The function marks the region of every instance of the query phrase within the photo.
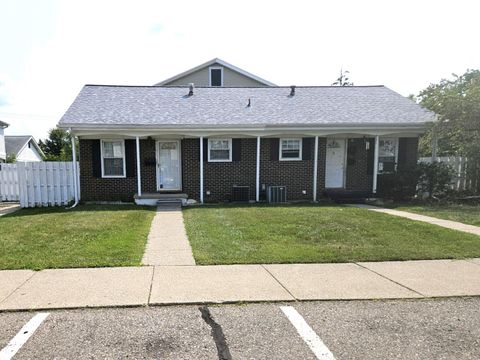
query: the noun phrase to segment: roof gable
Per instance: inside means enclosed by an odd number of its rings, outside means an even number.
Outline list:
[[[7,155],[13,154],[17,156],[27,145],[31,141],[38,153],[42,156],[44,156],[43,152],[34,138],[30,135],[20,135],[16,136],[10,135],[5,137],[5,146]]]
[[[218,58],[213,59],[195,67],[155,84],[155,86],[165,86],[171,84],[171,83],[188,76],[203,69],[207,69],[212,66],[221,66],[229,69],[234,72],[257,82],[264,86],[276,86],[276,85],[268,81],[248,72],[222,60]]]

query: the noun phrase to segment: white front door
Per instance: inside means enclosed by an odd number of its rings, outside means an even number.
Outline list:
[[[339,139],[327,138],[326,151],[326,169],[325,188],[344,188],[345,155],[346,147],[346,139]]]
[[[176,140],[162,140],[157,142],[157,191],[181,190],[181,172],[180,149],[180,141]]]

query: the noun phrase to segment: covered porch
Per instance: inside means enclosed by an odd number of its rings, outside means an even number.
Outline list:
[[[258,202],[269,200],[269,188],[273,186],[285,186],[287,190],[286,200],[316,201],[324,195],[358,192],[373,197],[377,192],[378,174],[393,170],[402,156],[399,147],[415,146],[415,158],[418,134],[410,129],[306,129],[219,129],[199,130],[188,132],[156,129],[112,131],[75,131],[74,135],[79,137],[81,147],[89,142],[90,150],[82,155],[92,159],[85,167],[99,168],[96,175],[82,172],[81,181],[86,182],[81,189],[93,187],[100,191],[104,189],[114,197],[134,199],[136,203],[153,205],[160,201],[181,201],[184,205],[189,199],[199,202],[235,201],[234,191],[245,191],[249,194],[240,199]],[[89,184],[93,175],[95,184]]]

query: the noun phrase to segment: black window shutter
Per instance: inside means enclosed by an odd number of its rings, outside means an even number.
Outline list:
[[[204,138],[203,141],[203,161],[208,161],[208,138]]]
[[[279,159],[279,138],[270,138],[270,160],[273,161],[278,161]]]
[[[408,138],[399,138],[398,147],[399,145],[398,152],[398,164],[397,164],[399,167],[404,166],[407,162],[407,152],[408,142]]]
[[[302,139],[302,159],[305,160],[311,160],[312,158],[312,143],[314,139],[315,138],[307,137]]]
[[[232,160],[235,161],[241,161],[241,139],[237,138],[233,138],[235,139],[232,139]]]
[[[101,155],[100,144],[100,140],[91,140],[92,156],[92,169],[93,177],[99,178],[102,176],[101,171]]]
[[[135,140],[131,139],[127,139],[126,141],[125,139],[125,155],[126,173],[126,177],[135,177],[136,175],[135,162],[136,153],[135,148],[136,147]]]

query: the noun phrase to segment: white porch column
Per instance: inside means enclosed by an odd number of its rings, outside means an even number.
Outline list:
[[[204,201],[204,185],[203,183],[204,177],[203,170],[204,172],[203,165],[203,156],[204,158],[203,149],[203,143],[204,139],[203,136],[200,136],[200,160],[200,201],[203,205]]]
[[[76,147],[75,140],[75,136],[70,132],[71,136],[72,148],[72,157],[73,167],[74,185],[74,189],[75,195],[74,193],[75,204],[77,204],[79,200],[79,183],[77,171]]]
[[[373,187],[372,192],[375,194],[377,191],[377,184],[378,170],[379,150],[379,136],[377,135],[375,136],[374,159],[373,178]]]
[[[136,136],[136,154],[137,174],[137,190],[138,196],[141,196],[142,195],[141,186],[141,172],[140,153],[140,141],[138,136]]]
[[[314,147],[315,145],[314,152],[314,168],[313,173],[314,171],[313,178],[313,201],[316,202],[317,200],[317,187],[318,167],[318,136],[315,136]]]
[[[261,137],[257,135],[257,139],[256,158],[256,202],[260,202],[260,155]]]

